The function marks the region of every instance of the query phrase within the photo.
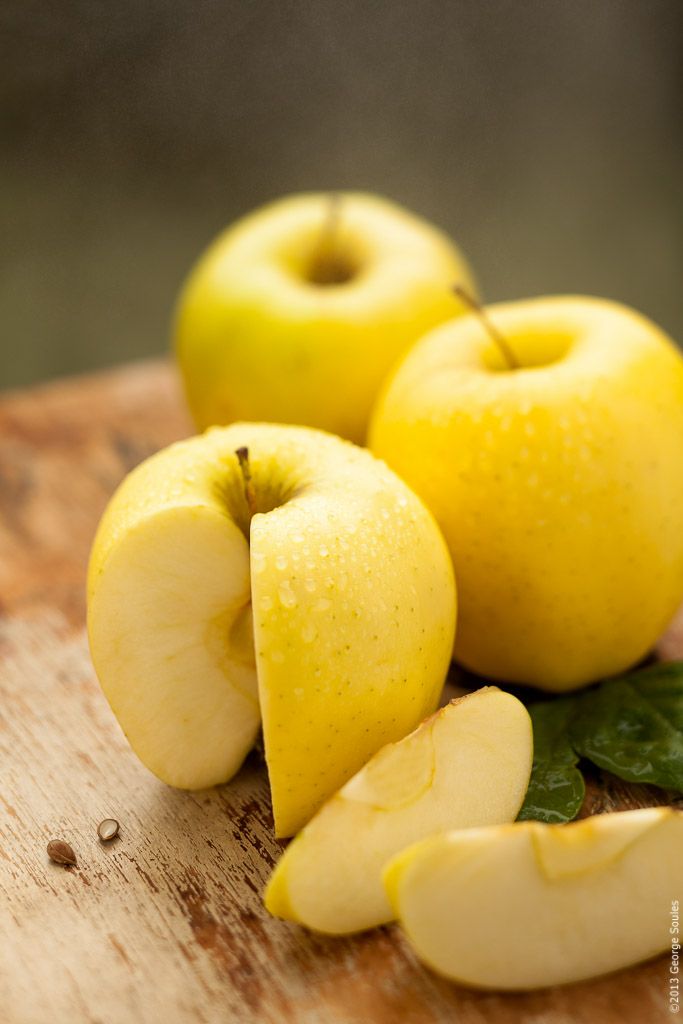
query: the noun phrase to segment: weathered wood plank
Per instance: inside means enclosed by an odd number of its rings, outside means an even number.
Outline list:
[[[663,959],[614,977],[562,990],[512,997],[468,992],[444,982],[417,964],[395,930],[388,927],[354,940],[324,940],[267,917],[261,906],[262,887],[281,846],[273,839],[265,772],[256,752],[232,785],[193,795],[172,790],[156,781],[133,757],[94,680],[84,630],[84,576],[90,542],[105,501],[125,472],[149,453],[190,431],[170,366],[154,362],[6,396],[0,403],[0,1004],[3,1024],[44,1024],[48,1021],[111,1024],[170,1024],[248,1022],[458,1024],[569,1024],[573,1022],[640,1024],[667,1019],[667,963]],[[591,783],[586,811],[654,802],[658,794],[601,777]],[[67,839],[78,855],[78,867],[69,870],[50,863],[44,849],[52,836]],[[491,921],[491,972],[515,938]],[[96,826],[107,815],[121,821],[121,837],[106,846],[97,841]],[[680,624],[661,646],[667,657],[683,654],[683,629]]]

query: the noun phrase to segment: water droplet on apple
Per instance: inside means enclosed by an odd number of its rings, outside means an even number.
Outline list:
[[[328,599],[322,598],[316,603],[315,608],[316,612],[325,612],[331,607],[331,603]]]
[[[317,634],[316,630],[312,623],[308,622],[304,625],[302,632],[302,638],[303,642],[307,644],[312,642],[315,638]]]
[[[271,597],[265,594],[260,600],[259,605],[261,610],[266,612],[271,610],[273,606],[273,602]]]
[[[304,582],[304,586],[307,592],[311,593],[315,592],[317,585],[315,580],[311,578],[306,578]]]
[[[320,545],[319,551],[320,557],[324,558],[328,557],[329,553],[329,552],[328,548],[324,545]]]
[[[281,571],[286,569],[288,564],[287,558],[284,554],[280,554],[276,557],[275,562],[276,568]]]
[[[257,552],[252,549],[251,556],[251,569],[254,574],[259,574],[264,571],[266,564],[266,559],[264,553]]]
[[[298,603],[295,595],[291,588],[290,582],[286,580],[278,587],[278,596],[281,604],[287,608],[292,608]]]

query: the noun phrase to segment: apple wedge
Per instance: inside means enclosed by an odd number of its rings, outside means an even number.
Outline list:
[[[354,932],[390,921],[393,915],[382,885],[382,869],[393,855],[416,840],[443,830],[513,821],[519,811],[529,780],[532,757],[532,733],[529,715],[519,700],[495,687],[485,687],[469,695],[450,702],[401,741],[384,747],[323,807],[288,848],[275,869],[265,894],[265,905],[272,914],[332,935]]]
[[[450,557],[432,517],[404,483],[368,452],[314,429],[238,423],[177,444],[153,456],[130,474],[111,501],[95,539],[89,570],[88,623],[92,657],[101,685],[135,752],[158,777],[174,786],[196,789],[227,781],[238,769],[254,741],[262,719],[277,835],[291,835],[382,745],[405,735],[436,707],[451,655],[455,623],[455,591]]]
[[[683,814],[666,806],[596,816],[564,826],[527,822],[445,834],[427,839],[403,851],[385,868],[384,879],[392,907],[417,955],[440,974],[466,985],[487,989],[524,990],[575,982],[615,971],[652,957],[671,947],[671,902],[682,899],[681,864],[683,857]]]

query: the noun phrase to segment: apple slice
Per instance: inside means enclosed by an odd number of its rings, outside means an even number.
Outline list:
[[[485,989],[522,990],[575,982],[618,970],[659,954],[671,946],[671,902],[682,898],[680,865],[683,858],[683,814],[666,806],[597,816],[564,826],[527,822],[446,834],[427,839],[400,853],[385,869],[384,879],[391,904],[418,956],[440,973],[464,984]],[[504,947],[504,956],[492,952],[492,944]]]
[[[446,829],[513,821],[519,810],[528,785],[532,758],[531,718],[519,700],[495,687],[485,687],[468,696],[450,702],[401,741],[384,747],[323,807],[288,848],[275,869],[265,895],[265,906],[274,915],[301,923],[317,931],[339,934],[361,930],[390,921],[393,915],[382,885],[382,868],[394,854],[416,840]]]
[[[262,718],[277,834],[291,835],[382,745],[405,735],[436,707],[451,654],[455,624],[455,591],[450,557],[432,517],[404,483],[368,452],[317,430],[238,423],[171,446],[145,462],[126,479],[105,512],[93,549],[89,571],[88,622],[92,658],[103,689],[138,757],[163,780],[178,787],[199,788],[226,781],[236,772],[254,741]]]

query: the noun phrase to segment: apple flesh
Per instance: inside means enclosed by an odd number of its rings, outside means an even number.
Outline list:
[[[598,815],[566,826],[526,822],[451,833],[427,839],[402,852],[385,869],[385,883],[392,907],[417,955],[440,974],[463,984],[485,989],[522,990],[576,982],[627,967],[665,951],[671,944],[669,909],[674,898],[680,894],[680,866],[683,853],[683,814],[665,806],[627,812]],[[493,943],[504,946],[504,955],[492,954]]]
[[[364,444],[371,407],[383,380],[398,357],[427,329],[455,315],[463,306],[453,298],[452,285],[458,281],[472,292],[474,286],[466,262],[453,244],[432,225],[386,200],[360,193],[310,194],[291,196],[268,205],[237,222],[212,244],[190,275],[178,302],[175,330],[175,345],[190,408],[199,429],[242,419],[298,423],[322,428]]]
[[[528,786],[532,757],[532,735],[530,717],[520,701],[494,687],[487,687],[449,703],[402,740],[381,749],[316,815],[290,845],[276,867],[266,891],[265,904],[270,913],[327,934],[346,934],[389,922],[394,917],[382,885],[382,869],[394,854],[421,838],[443,830],[514,821]]]
[[[382,745],[405,735],[436,707],[450,658],[455,620],[455,592],[451,562],[439,530],[423,505],[392,472],[366,451],[316,430],[258,424],[236,424],[171,446],[143,463],[124,481],[108,507],[95,540],[89,569],[88,622],[92,660],[107,698],[138,757],[160,778],[177,787],[200,788],[227,781],[236,772],[253,743],[262,719],[277,835],[291,835]],[[255,509],[249,509],[237,449],[248,448]]]
[[[642,658],[656,642],[683,599],[683,359],[671,341],[651,322],[622,306],[590,298],[560,297],[490,306],[486,313],[522,366],[512,370],[498,346],[473,314],[431,331],[404,359],[379,400],[371,430],[371,447],[409,483],[435,514],[451,550],[458,583],[459,615],[455,657],[479,675],[562,692],[619,673]]]

